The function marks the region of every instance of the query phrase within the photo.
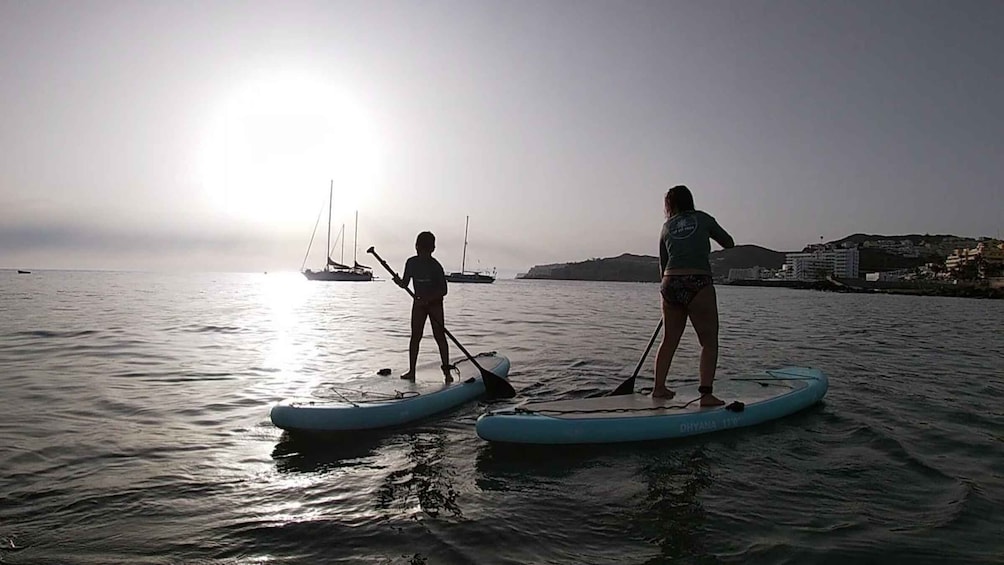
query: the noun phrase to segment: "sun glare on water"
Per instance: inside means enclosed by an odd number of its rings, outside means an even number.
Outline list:
[[[372,204],[379,168],[378,142],[375,128],[364,106],[344,92],[324,82],[296,76],[273,76],[243,84],[222,106],[206,134],[202,159],[203,183],[213,204],[232,217],[264,223],[309,224],[327,198],[329,182],[334,181],[334,208],[345,212]]]

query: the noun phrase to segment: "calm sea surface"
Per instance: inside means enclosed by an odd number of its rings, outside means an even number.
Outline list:
[[[819,367],[831,377],[825,403],[775,423],[672,442],[563,449],[498,449],[476,437],[473,423],[486,406],[473,404],[406,429],[332,443],[293,443],[268,421],[269,405],[287,396],[324,395],[340,382],[388,366],[402,372],[406,365],[408,296],[390,283],[321,283],[281,274],[167,274],[37,271],[30,275],[0,274],[0,561],[6,564],[267,563],[492,564],[671,563],[1004,563],[1004,301],[827,293],[767,288],[720,288],[723,377],[791,364]],[[473,352],[496,350],[512,359],[511,379],[521,399],[577,398],[610,390],[630,374],[658,320],[658,287],[653,284],[499,280],[495,285],[453,285],[447,301],[448,327]],[[670,378],[694,379],[697,365],[697,337],[688,329]],[[431,336],[423,341],[422,361],[436,361]],[[650,385],[651,356],[638,386]]]

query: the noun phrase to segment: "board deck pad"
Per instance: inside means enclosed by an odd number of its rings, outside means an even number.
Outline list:
[[[607,418],[660,416],[705,410],[698,401],[697,378],[691,385],[681,384],[672,389],[677,393],[672,399],[655,398],[638,392],[626,395],[564,400],[525,404],[522,408],[531,412],[558,418]],[[803,388],[808,385],[805,380],[778,380],[768,377],[758,380],[745,380],[749,377],[740,377],[744,380],[730,379],[720,379],[715,382],[715,396],[729,404],[734,401],[750,404]]]
[[[480,371],[466,358],[451,361],[458,369],[451,372],[454,382],[447,384],[439,365],[430,363],[420,364],[416,367],[416,378],[414,382],[399,378],[408,368],[398,370],[392,367],[390,375],[383,376],[377,374],[377,368],[370,372],[352,376],[345,382],[323,386],[313,393],[311,398],[298,399],[301,403],[310,400],[335,402],[348,400],[354,402],[375,402],[385,400],[394,400],[398,396],[411,396],[435,393],[460,384],[469,379],[480,375]],[[499,364],[498,358],[483,356],[476,359],[486,370],[491,371]]]

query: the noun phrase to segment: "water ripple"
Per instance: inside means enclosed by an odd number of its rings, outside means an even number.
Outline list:
[[[509,449],[480,442],[472,429],[487,403],[474,403],[400,430],[308,441],[283,434],[267,421],[269,404],[288,396],[322,393],[332,386],[359,386],[379,367],[402,371],[407,362],[407,297],[392,284],[347,285],[310,283],[294,276],[48,272],[44,277],[5,280],[0,306],[8,322],[0,331],[0,380],[7,400],[0,416],[0,490],[0,561],[9,563],[556,563],[1000,563],[1004,525],[1004,461],[994,456],[1004,443],[1002,342],[995,337],[1004,319],[1004,302],[840,294],[779,289],[721,288],[721,376],[733,376],[787,364],[820,366],[831,378],[826,402],[782,421],[677,442],[563,449]],[[446,318],[452,332],[471,352],[496,350],[511,357],[518,401],[603,395],[629,376],[658,320],[656,284],[501,281],[486,287],[451,286]],[[679,387],[695,386],[699,347],[690,329],[684,335],[670,378]],[[431,338],[422,342],[422,362],[436,360]],[[651,355],[636,386],[651,386]]]

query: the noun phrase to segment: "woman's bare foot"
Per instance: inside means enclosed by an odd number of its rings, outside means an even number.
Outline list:
[[[400,376],[400,379],[406,380],[415,381],[415,374],[410,371],[405,373]]]
[[[725,403],[724,401],[719,399],[712,394],[708,393],[710,394],[705,394],[701,397],[700,402],[700,407],[712,407],[724,405]]]
[[[652,398],[667,399],[671,399],[675,396],[675,392],[667,388],[663,387],[661,388],[654,388],[651,394]]]
[[[443,365],[442,364],[441,368],[444,375],[444,381],[448,384],[454,381],[452,374],[451,374],[453,370],[456,370],[456,366],[451,364]]]

